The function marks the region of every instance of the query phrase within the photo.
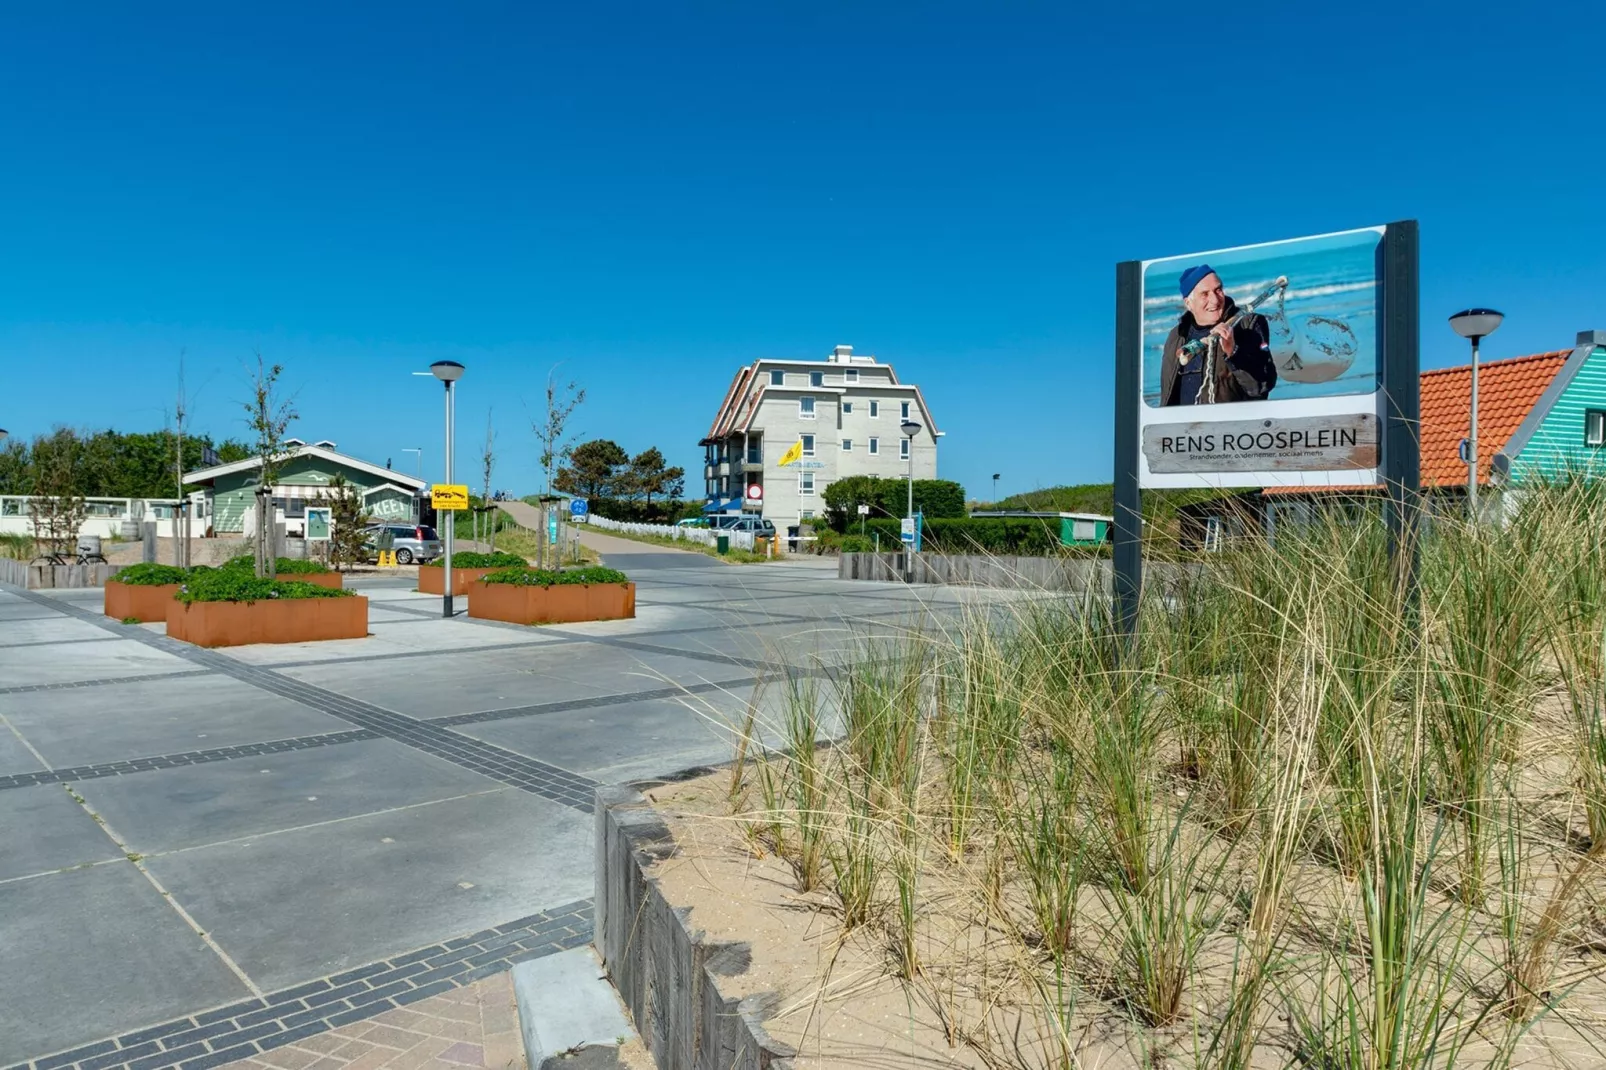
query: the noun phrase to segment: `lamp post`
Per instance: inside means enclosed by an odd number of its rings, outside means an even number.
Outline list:
[[[464,375],[464,367],[460,362],[442,360],[433,363],[430,368],[431,373],[444,384],[445,396],[445,482],[450,484],[452,479],[454,424],[454,399],[453,384]],[[452,545],[456,517],[454,511],[446,526],[444,540],[443,617],[449,619],[453,617]]]
[[[908,494],[907,498],[906,519],[910,526],[911,532],[905,553],[906,575],[912,575],[912,554],[914,550],[916,534],[915,528],[912,495],[913,469],[913,439],[922,429],[922,425],[912,419],[903,421],[900,426],[900,430],[906,436],[908,458],[907,481]]]
[[[991,476],[993,484],[993,501],[995,509],[998,501],[998,482],[1000,478],[1000,473],[995,473]]]
[[[1470,402],[1468,448],[1468,467],[1469,475],[1467,488],[1469,515],[1475,524],[1478,518],[1478,382],[1479,343],[1481,339],[1493,333],[1503,322],[1503,314],[1492,309],[1472,308],[1457,313],[1448,318],[1454,332],[1471,341]]]

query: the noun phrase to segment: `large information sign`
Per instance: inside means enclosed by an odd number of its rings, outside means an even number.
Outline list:
[[[1369,484],[1379,481],[1382,360],[1379,333],[1382,226],[1340,233],[1175,256],[1141,263],[1141,397],[1135,398],[1141,431],[1140,482],[1143,487],[1246,487]]]

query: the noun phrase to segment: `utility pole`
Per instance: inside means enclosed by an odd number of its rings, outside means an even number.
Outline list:
[[[185,506],[183,475],[183,451],[185,408],[184,387],[184,364],[182,352],[180,358],[178,391],[175,412],[176,435],[175,468],[175,482],[177,497],[173,519],[173,530],[175,546],[175,565],[186,569],[189,565],[189,548],[188,512]]]

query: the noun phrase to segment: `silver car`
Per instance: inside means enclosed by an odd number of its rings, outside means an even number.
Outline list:
[[[381,550],[394,550],[398,565],[428,562],[442,555],[443,549],[435,528],[425,525],[399,524],[386,524],[369,527],[365,548],[372,555]]]

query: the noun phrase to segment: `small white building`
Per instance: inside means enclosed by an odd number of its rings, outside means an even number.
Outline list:
[[[744,513],[764,516],[783,532],[824,514],[823,491],[834,480],[860,475],[905,479],[912,463],[914,479],[936,479],[939,431],[917,385],[900,382],[893,367],[870,356],[855,356],[850,345],[839,345],[823,360],[760,359],[737,371],[707,435],[699,442],[705,449],[706,514],[717,515]],[[788,450],[801,443],[801,457],[784,467],[779,463]],[[920,425],[911,439],[901,429],[906,420]]]

